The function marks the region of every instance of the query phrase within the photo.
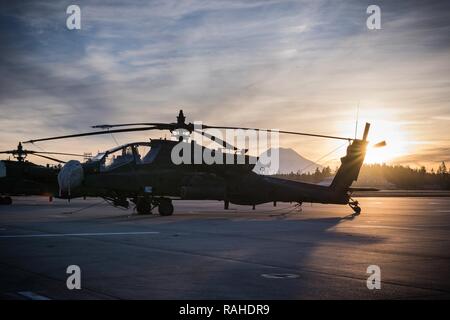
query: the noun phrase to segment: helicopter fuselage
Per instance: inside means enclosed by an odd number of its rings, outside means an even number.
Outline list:
[[[71,198],[81,196],[100,196],[113,199],[122,199],[142,197],[149,197],[191,200],[210,200],[227,201],[231,203],[247,205],[254,205],[269,202],[301,202],[338,203],[348,203],[348,197],[346,193],[337,194],[324,186],[285,180],[257,174],[253,170],[254,164],[248,155],[244,164],[181,164],[175,165],[171,160],[171,150],[178,142],[167,140],[153,140],[148,144],[152,149],[148,155],[141,159],[137,152],[137,148],[145,143],[134,143],[125,145],[106,152],[103,156],[88,162],[81,164],[83,178],[79,185],[73,185],[62,193],[62,197]],[[115,152],[119,151],[121,161],[127,157],[126,151],[129,150],[129,160],[120,164],[106,164],[107,157]],[[141,161],[148,157],[149,161]],[[113,160],[118,161],[119,155]]]

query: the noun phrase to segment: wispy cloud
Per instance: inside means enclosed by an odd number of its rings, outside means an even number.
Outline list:
[[[2,32],[0,36],[0,99],[2,136],[0,148],[8,148],[19,139],[84,130],[97,122],[119,122],[146,119],[159,121],[172,120],[179,107],[185,109],[190,119],[213,123],[315,131],[333,134],[353,134],[355,108],[359,100],[362,118],[374,118],[389,114],[389,121],[399,121],[414,141],[440,141],[448,129],[444,119],[450,118],[450,41],[449,4],[441,1],[378,1],[382,11],[382,30],[370,31],[365,26],[369,1],[211,1],[191,0],[187,1],[78,1],[82,11],[82,31],[70,31],[65,28],[65,3],[31,1],[3,4],[0,13]],[[312,160],[328,152],[333,143],[325,142],[318,149],[314,141],[289,139],[284,142]],[[109,146],[112,140],[107,138],[93,138],[70,147],[94,151]],[[123,141],[142,136],[131,134],[118,139]]]
[[[421,151],[421,153],[415,154],[410,154],[400,157],[392,162],[395,164],[406,164],[410,165],[415,166],[429,165],[430,162],[434,164],[433,168],[438,165],[443,161],[450,162],[450,147],[441,147],[427,148]]]

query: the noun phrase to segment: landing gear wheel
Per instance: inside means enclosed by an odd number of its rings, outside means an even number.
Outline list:
[[[152,207],[151,202],[149,199],[143,198],[139,198],[136,204],[136,209],[139,215],[140,214],[152,214]]]
[[[352,208],[354,210],[354,214],[357,215],[359,215],[361,212],[361,208],[358,206],[356,206]]]
[[[354,212],[354,216],[356,216],[360,215],[361,211],[361,207],[359,207],[359,205],[358,201],[351,201],[350,203],[349,201],[349,206],[351,207]]]
[[[174,208],[171,200],[169,199],[162,199],[159,201],[158,210],[159,214],[162,216],[169,216],[173,214]]]

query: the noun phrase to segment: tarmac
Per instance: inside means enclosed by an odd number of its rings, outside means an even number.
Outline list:
[[[138,215],[131,209],[123,210],[112,207],[100,199],[57,200],[50,203],[44,197],[15,198],[12,206],[0,206],[0,299],[450,299],[450,197],[375,197],[359,198],[363,213],[355,218],[349,206],[304,204],[301,210],[290,204],[260,205],[253,211],[251,207],[230,205],[230,210],[223,210],[223,203],[211,201],[174,201],[175,211],[174,216]],[[81,289],[69,290],[66,283],[69,276],[66,269],[73,264],[79,267]],[[368,266],[379,266],[381,289],[368,289]]]

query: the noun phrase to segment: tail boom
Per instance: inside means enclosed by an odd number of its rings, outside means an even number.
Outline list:
[[[366,122],[363,138],[362,140],[356,139],[348,146],[346,155],[341,158],[341,165],[337,172],[335,177],[329,187],[334,191],[340,193],[346,193],[350,188],[353,182],[357,180],[361,168],[365,158],[368,143],[367,138],[370,126],[370,124]]]

